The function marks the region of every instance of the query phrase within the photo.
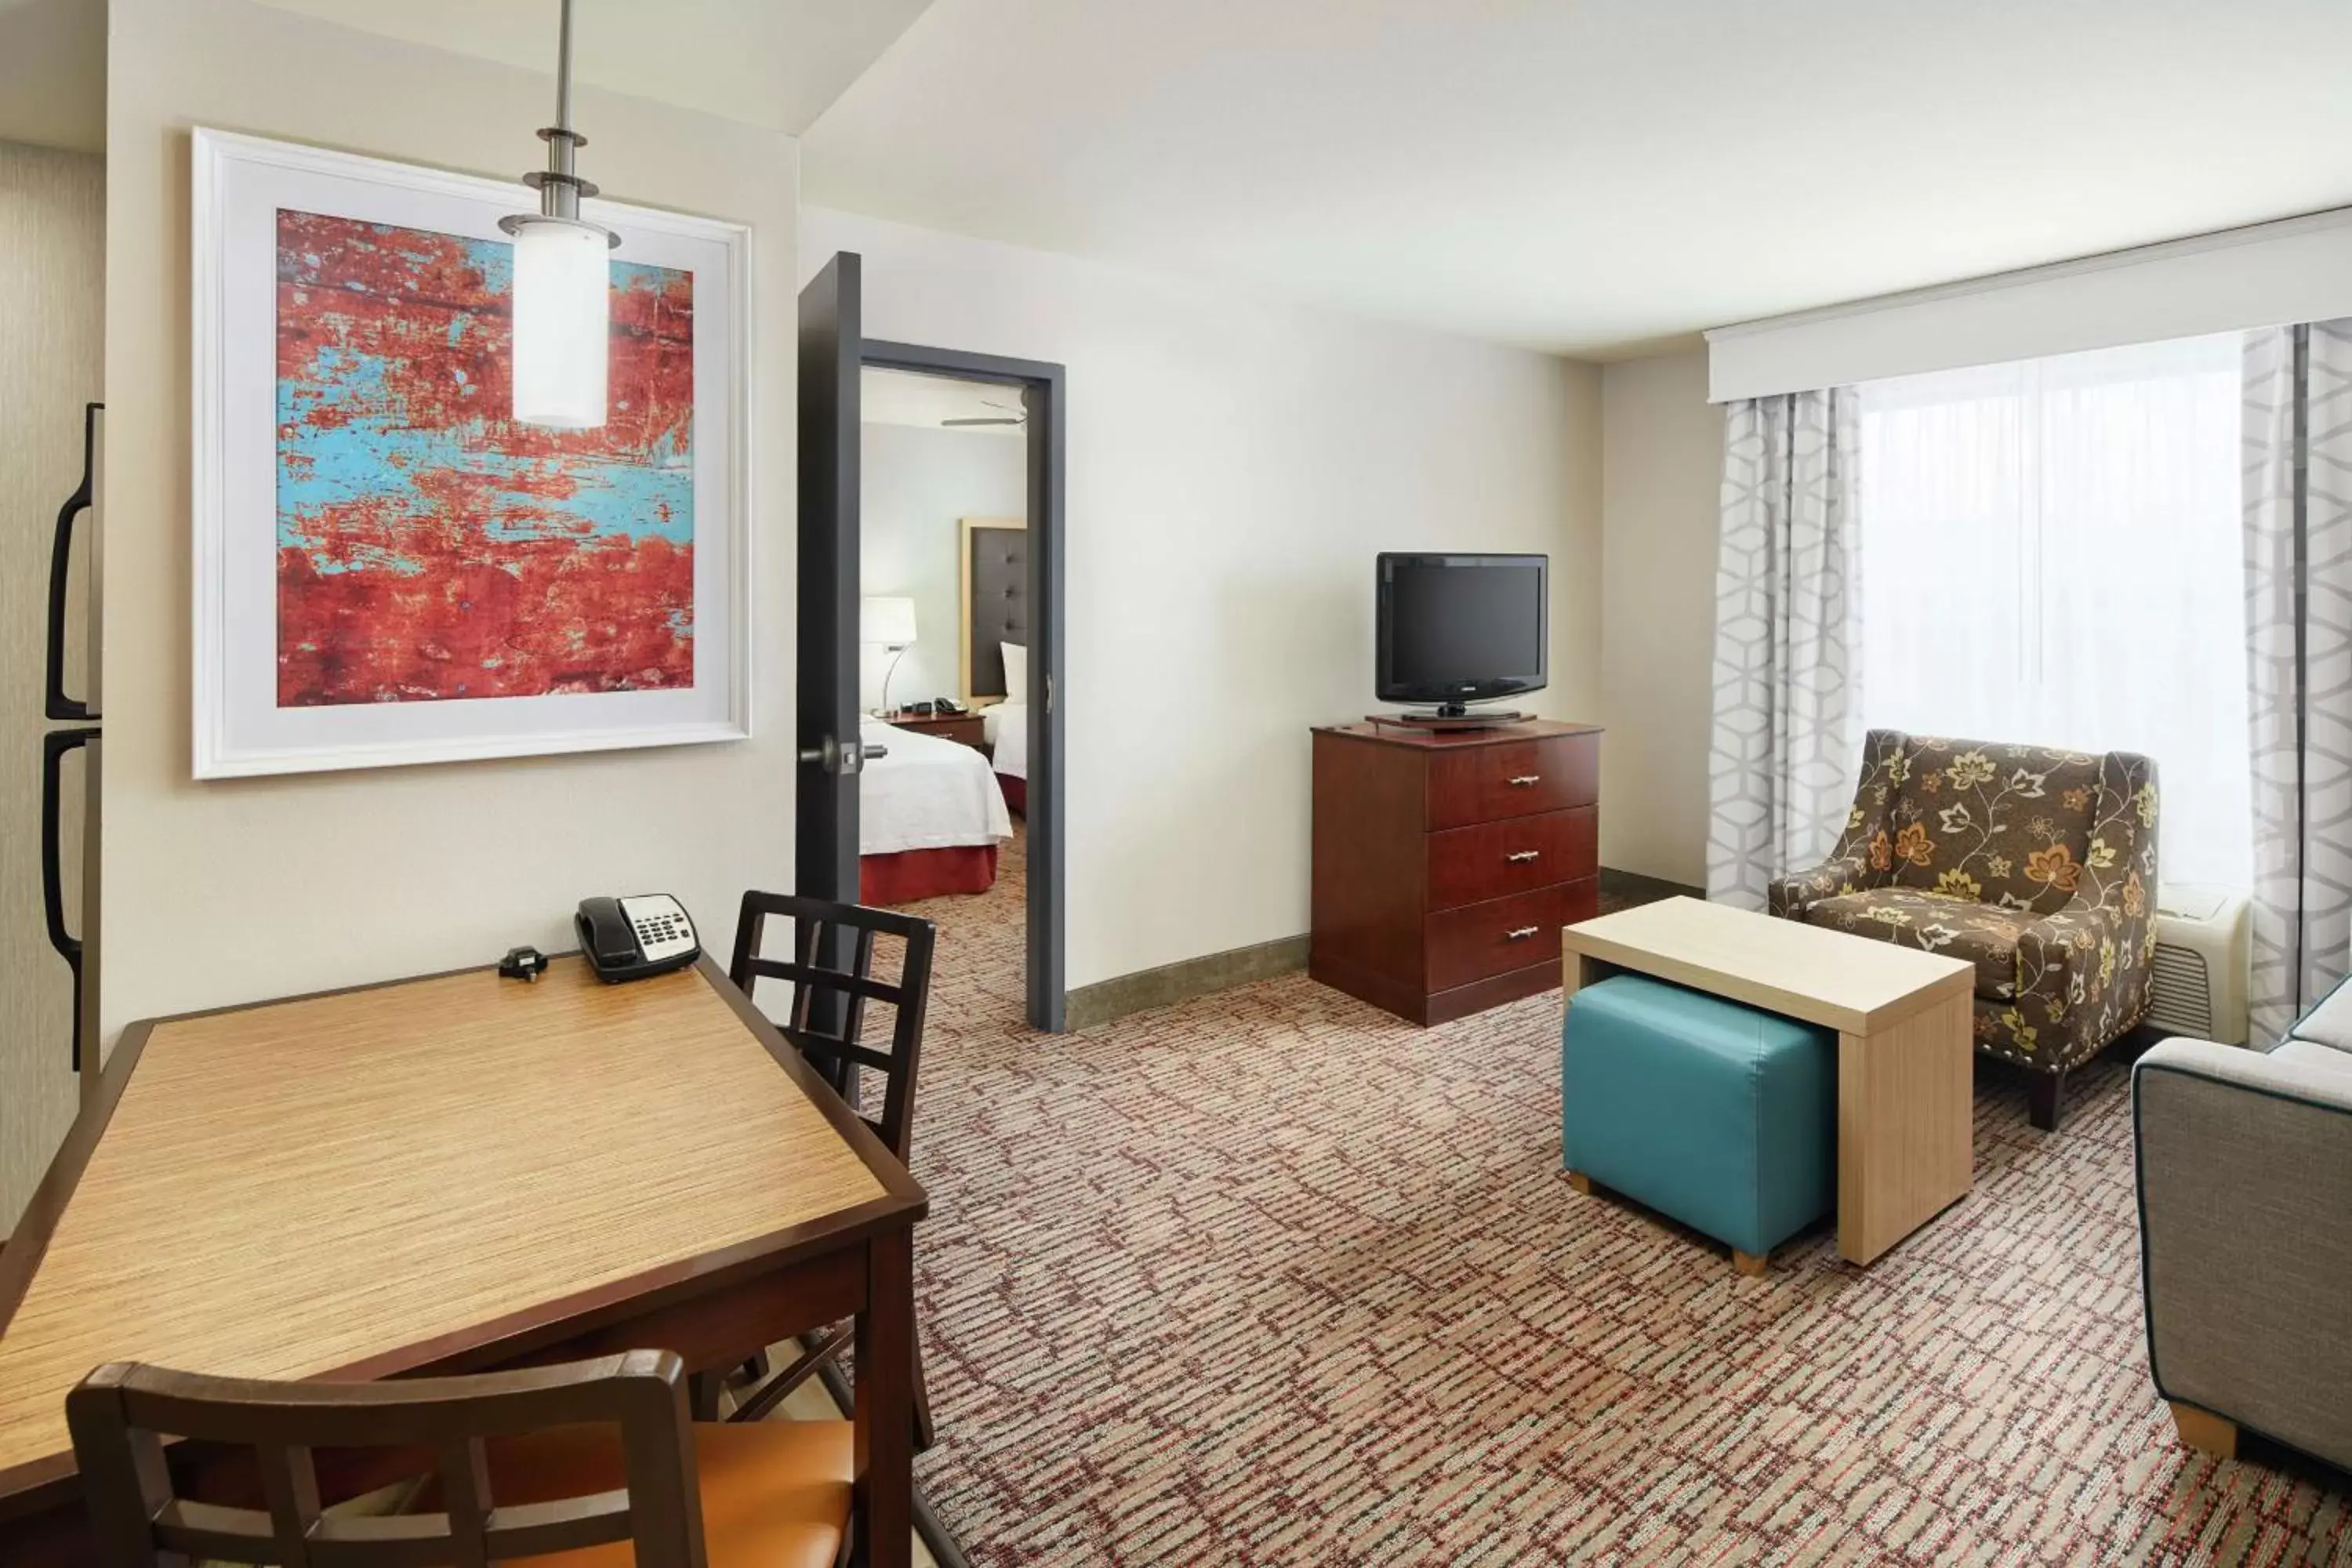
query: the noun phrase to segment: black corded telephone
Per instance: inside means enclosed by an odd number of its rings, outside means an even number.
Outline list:
[[[575,916],[575,927],[589,964],[599,979],[613,983],[639,979],[671,972],[692,963],[700,952],[693,925],[677,900],[667,895],[639,895],[624,898],[600,897],[582,900]]]

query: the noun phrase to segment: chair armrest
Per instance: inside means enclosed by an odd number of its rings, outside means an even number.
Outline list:
[[[2059,910],[2021,928],[2016,944],[2019,1002],[2059,1000],[2063,1005],[2047,1016],[2055,1019],[2088,1000],[2094,985],[2112,984],[2116,968],[2126,959],[2120,944],[2125,922],[2119,910],[2081,894]],[[2045,1015],[2042,1007],[2035,1007],[2028,1015],[2039,1022]]]
[[[1872,871],[1864,850],[1834,857],[1811,869],[1772,879],[1768,888],[1768,911],[1775,917],[1801,921],[1813,905],[1828,898],[1884,884],[1885,875]]]
[[[1813,904],[1838,894],[1886,885],[1891,872],[1892,858],[1886,825],[1902,779],[1906,738],[1899,731],[1872,730],[1865,735],[1860,784],[1843,826],[1827,861],[1808,870],[1792,871],[1768,883],[1767,910],[1774,917],[1802,921]]]
[[[2339,1466],[2352,1464],[2352,1339],[2344,1332],[2345,1302],[2352,1298],[2352,1072],[2203,1041],[2168,1040],[2146,1052],[2134,1069],[2133,1092],[2144,1284],[2151,1370],[2160,1394],[2215,1413]]]
[[[2011,1039],[2053,1068],[2063,1069],[2080,1063],[2142,1019],[2155,942],[2155,905],[2158,882],[2158,797],[2155,764],[2143,757],[2113,752],[2105,755],[2084,859],[2077,864],[2061,846],[2051,847],[2050,879],[2073,889],[2068,903],[2021,931],[2016,949],[2017,972]]]

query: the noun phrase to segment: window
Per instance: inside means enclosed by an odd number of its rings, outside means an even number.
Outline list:
[[[2160,850],[2163,880],[2252,885],[2252,841],[2240,479],[2240,338],[2230,334],[1883,381],[1862,387],[1862,708],[1868,725],[2086,751],[2133,750],[2156,759],[2166,800]]]

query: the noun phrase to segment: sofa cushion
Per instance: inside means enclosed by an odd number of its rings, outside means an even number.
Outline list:
[[[1976,966],[1975,994],[1983,998],[2006,1000],[2015,997],[2018,975],[2015,952],[2020,932],[2034,917],[2023,911],[2005,910],[1957,898],[1903,888],[1884,888],[1830,897],[1815,903],[1806,911],[1805,922],[1889,941],[1895,943],[1967,961]]]
[[[2352,982],[2341,982],[2288,1029],[2289,1039],[2310,1042],[2340,1052],[2352,1053]]]
[[[1870,845],[1871,865],[1898,887],[1942,892],[1968,900],[2041,914],[2052,913],[2073,898],[2090,853],[2089,829],[2099,784],[2100,759],[2086,753],[1913,735],[1890,767],[1895,794],[1885,826]]]
[[[2310,1040],[2290,1038],[2274,1047],[2267,1055],[2274,1061],[2293,1066],[2305,1067],[2333,1075],[2352,1075],[2352,1053]]]

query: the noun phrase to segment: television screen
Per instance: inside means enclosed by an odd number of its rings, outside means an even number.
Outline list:
[[[1487,555],[1383,553],[1378,564],[1378,697],[1383,700],[1453,704],[1538,689],[1547,683],[1547,557],[1539,554]]]

